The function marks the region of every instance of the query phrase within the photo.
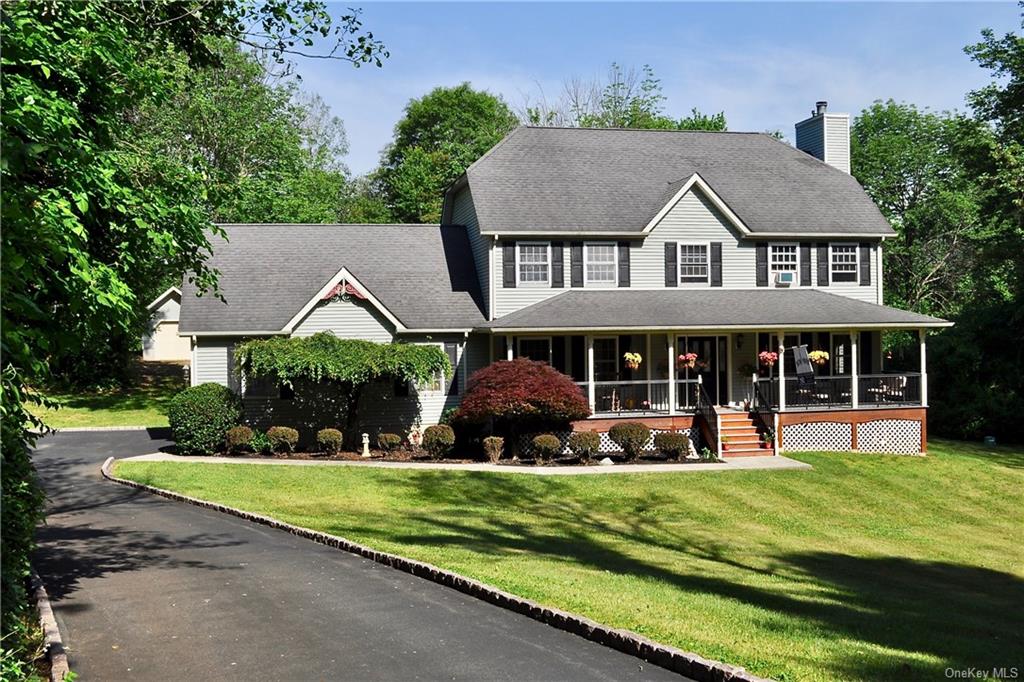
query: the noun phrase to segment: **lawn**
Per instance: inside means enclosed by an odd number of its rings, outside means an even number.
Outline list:
[[[352,468],[125,462],[116,467],[121,476],[269,515],[442,566],[539,601],[782,680],[945,679],[944,669],[1022,665],[1024,648],[1024,450],[935,441],[928,457],[838,454],[800,454],[814,470],[540,477],[526,475]]]
[[[164,427],[168,425],[166,409],[171,398],[186,386],[180,366],[171,365],[156,372],[139,376],[133,386],[91,391],[43,390],[43,394],[59,403],[59,409],[46,409],[31,404],[30,411],[43,419],[45,423],[55,428],[129,426]]]

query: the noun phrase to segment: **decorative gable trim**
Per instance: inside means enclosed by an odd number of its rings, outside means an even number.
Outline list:
[[[171,295],[177,295],[180,300],[181,296],[181,292],[179,288],[175,286],[170,287],[162,293],[149,304],[147,306],[147,310],[151,311],[154,310],[165,302]]]
[[[334,293],[342,291],[367,301],[377,309],[387,320],[393,324],[398,332],[408,331],[404,324],[395,316],[352,274],[343,266],[334,277],[330,278],[327,282],[288,322],[282,329],[281,333],[292,333],[300,321],[318,304],[327,298],[333,297]],[[339,285],[343,286],[339,290]]]
[[[711,188],[707,183],[698,173],[694,173],[665,205],[659,211],[644,228],[643,233],[649,233],[667,214],[693,187],[697,187],[742,235],[747,236],[751,234],[750,230],[743,222]]]

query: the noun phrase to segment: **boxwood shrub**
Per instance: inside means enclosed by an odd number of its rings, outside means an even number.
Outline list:
[[[622,422],[610,427],[608,434],[610,439],[623,450],[626,459],[631,460],[638,458],[650,437],[650,429],[641,422]]]
[[[399,435],[392,433],[380,433],[377,438],[377,441],[379,449],[385,452],[390,452],[396,449],[400,445],[402,440]]]
[[[242,415],[242,403],[239,396],[226,387],[215,383],[206,383],[184,389],[171,399],[168,410],[168,420],[179,454],[211,454],[221,450],[228,430],[239,423]]]
[[[490,462],[496,463],[500,460],[504,447],[504,438],[497,436],[491,436],[483,439],[483,448]]]
[[[294,452],[299,440],[299,434],[297,430],[289,427],[276,426],[268,429],[266,434],[271,446],[272,450],[277,453],[289,453]]]
[[[453,430],[450,426],[442,424],[428,426],[424,432],[422,444],[423,448],[435,459],[440,459],[449,454],[453,447],[455,442],[455,435]]]
[[[317,443],[321,452],[332,455],[337,453],[341,450],[343,439],[343,435],[340,430],[332,428],[325,428],[317,431]]]
[[[568,440],[568,444],[570,451],[578,457],[581,462],[588,462],[598,453],[600,446],[600,434],[592,431],[581,431],[572,433]]]
[[[690,440],[687,434],[679,432],[662,432],[655,435],[654,444],[656,449],[671,459],[680,460],[689,453],[689,448]]]
[[[532,440],[532,444],[534,452],[537,458],[543,461],[549,461],[561,453],[561,442],[557,436],[550,434],[542,434],[535,436]]]
[[[244,425],[230,428],[226,433],[225,440],[226,450],[230,453],[238,453],[250,451],[252,447],[253,430],[249,427]]]

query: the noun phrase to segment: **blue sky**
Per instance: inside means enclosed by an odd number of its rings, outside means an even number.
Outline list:
[[[571,3],[558,4],[412,3],[362,3],[364,25],[386,44],[392,55],[381,69],[317,60],[298,61],[305,89],[318,92],[345,123],[351,147],[347,162],[354,174],[372,170],[407,102],[437,86],[466,82],[503,96],[514,108],[541,89],[554,100],[566,78],[603,75],[612,61],[628,66],[652,65],[668,97],[666,112],[680,117],[695,106],[706,112],[725,111],[730,130],[781,130],[791,138],[794,123],[807,115],[817,99],[828,99],[830,111],[857,113],[874,100],[891,98],[939,110],[964,108],[964,93],[987,82],[989,77],[963,54],[963,46],[977,41],[981,28],[992,27],[999,33],[1020,29],[1020,10],[1014,2],[985,4],[777,3],[653,4]],[[330,6],[338,15],[355,2]]]

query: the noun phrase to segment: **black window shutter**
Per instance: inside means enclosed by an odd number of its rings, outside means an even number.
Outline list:
[[[860,286],[871,286],[871,248],[869,243],[862,243],[859,245],[860,253],[859,263],[860,273]]]
[[[552,288],[564,288],[563,246],[563,242],[552,242],[551,249],[551,256]]]
[[[630,246],[629,242],[623,241],[618,243],[618,287],[630,287]]]
[[[715,287],[722,287],[722,242],[712,242],[710,245],[710,286]]]
[[[829,248],[827,243],[817,243],[817,282],[818,286],[828,286],[830,273]]]
[[[515,242],[503,242],[502,246],[503,270],[503,284],[504,288],[516,288],[515,247]]]
[[[677,246],[675,242],[665,242],[665,287],[677,287],[679,283],[678,269]]]
[[[756,286],[761,287],[768,287],[768,244],[765,242],[759,242],[755,244],[756,267]]]
[[[799,243],[800,275],[800,286],[812,286],[811,271],[811,243]]]
[[[444,342],[444,349],[447,356],[452,367],[452,372],[446,389],[448,395],[459,395],[459,377],[458,354],[458,344],[454,342]]]
[[[583,242],[572,242],[570,245],[570,251],[571,287],[583,287]]]

